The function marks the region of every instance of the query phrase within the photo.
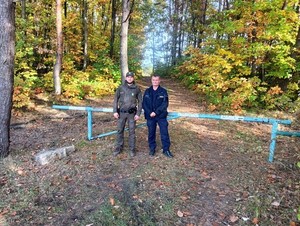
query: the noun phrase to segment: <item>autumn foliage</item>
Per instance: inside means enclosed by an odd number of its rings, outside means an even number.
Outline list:
[[[202,95],[209,104],[211,109],[228,110],[236,112],[255,107],[270,109],[293,110],[299,106],[299,66],[297,62],[299,48],[295,46],[299,29],[297,10],[292,2],[285,4],[280,1],[274,3],[262,1],[257,3],[238,1],[234,1],[230,8],[218,13],[214,18],[209,21],[209,25],[204,31],[206,36],[198,48],[189,48],[185,53],[186,57],[176,68],[175,73],[183,82]]]
[[[115,20],[116,24],[116,34],[113,34],[111,28],[112,22],[111,13],[112,15],[111,1],[88,1],[87,7],[88,21],[88,25],[87,29],[88,35],[87,45],[88,53],[88,60],[87,67],[84,68],[84,47],[83,32],[84,26],[82,18],[82,14],[83,6],[80,1],[73,0],[69,1],[63,1],[63,61],[61,75],[62,97],[67,99],[71,102],[90,97],[112,94],[120,83],[121,79],[121,75],[119,67],[119,37],[117,32],[121,25],[120,21],[121,9],[119,5],[115,8],[117,16]],[[53,84],[53,68],[55,60],[56,47],[55,2],[51,2],[43,0],[38,2],[26,2],[25,6],[21,1],[17,2],[16,7],[16,51],[15,74],[14,107],[21,108],[30,106],[31,99],[37,93],[53,94],[54,89]],[[130,69],[136,71],[139,75],[141,72],[141,62],[137,60],[141,58],[141,40],[143,40],[142,28],[144,24],[140,13],[136,13],[131,20],[134,33],[131,33],[129,38],[130,52],[129,63]],[[112,35],[116,36],[114,41],[110,40]]]

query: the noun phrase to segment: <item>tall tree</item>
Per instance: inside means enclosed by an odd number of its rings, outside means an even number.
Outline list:
[[[128,72],[128,34],[129,22],[131,7],[131,1],[129,0],[122,0],[122,17],[121,30],[120,39],[121,37],[120,46],[120,60],[121,68],[122,82],[126,81],[125,80],[126,73]]]
[[[110,44],[110,55],[111,59],[113,57],[114,47],[115,38],[116,22],[116,15],[117,11],[116,4],[116,0],[111,0],[112,7],[111,18],[111,27]]]
[[[87,0],[83,0],[83,52],[84,56],[83,61],[83,70],[85,71],[87,67],[88,55],[88,5]]]
[[[22,18],[25,19],[26,19],[26,0],[21,0],[22,14]]]
[[[9,153],[9,149],[10,135],[9,131],[12,105],[12,99],[14,75],[14,66],[15,44],[15,6],[12,0],[0,0],[0,28],[1,32],[0,41],[0,69],[1,73],[0,78],[0,135],[0,158],[6,157]]]
[[[55,62],[53,75],[54,81],[55,94],[58,95],[62,94],[61,93],[61,85],[60,74],[62,65],[63,49],[63,41],[62,22],[62,1],[60,0],[56,0],[56,19],[57,43],[56,58],[56,62]]]

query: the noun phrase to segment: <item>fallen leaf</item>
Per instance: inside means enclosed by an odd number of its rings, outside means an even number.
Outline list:
[[[183,196],[179,197],[184,201],[188,200],[189,198],[190,197]]]
[[[178,217],[183,217],[184,216],[183,211],[182,213],[179,209],[177,212]]]
[[[117,186],[113,183],[112,183],[107,186],[111,188],[116,188]]]
[[[20,169],[16,172],[20,175],[24,175],[24,171]]]
[[[95,161],[97,157],[96,153],[92,153],[92,155],[91,159],[94,161]]]
[[[188,180],[191,181],[195,181],[196,178],[194,177],[188,177]]]
[[[278,201],[275,201],[270,204],[273,206],[278,207],[280,204]]]
[[[239,218],[237,216],[233,215],[230,216],[230,221],[233,223],[237,221]]]
[[[93,165],[88,165],[87,168],[90,169],[95,169],[95,166]]]
[[[155,183],[157,187],[163,186],[163,182],[159,181],[158,181]]]
[[[183,215],[186,216],[191,216],[193,214],[189,213],[191,212],[183,211]]]
[[[9,210],[6,208],[2,210],[0,212],[2,215],[8,214],[6,213],[9,213]]]
[[[254,224],[258,224],[259,221],[258,218],[253,218],[252,223]]]
[[[109,201],[112,206],[116,205],[115,204],[115,200],[114,199],[110,197]]]
[[[210,177],[206,171],[203,171],[201,174],[202,177],[206,179],[209,179]]]

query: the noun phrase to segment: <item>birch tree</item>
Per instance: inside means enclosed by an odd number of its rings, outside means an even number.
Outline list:
[[[122,82],[124,83],[126,75],[126,74],[128,71],[128,34],[129,22],[131,7],[131,1],[129,0],[122,0],[122,22],[121,26],[120,43],[120,60],[121,68]]]
[[[61,85],[60,74],[62,65],[63,47],[63,42],[62,23],[62,1],[60,0],[56,0],[56,23],[57,41],[56,60],[54,67],[53,77],[54,81],[54,86],[56,96],[61,94]]]

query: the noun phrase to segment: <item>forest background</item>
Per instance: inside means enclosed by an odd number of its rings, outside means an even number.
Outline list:
[[[6,158],[7,165],[1,165],[0,186],[5,199],[1,199],[0,224],[7,221],[22,224],[36,220],[43,223],[51,221],[55,222],[99,222],[99,214],[105,222],[118,216],[121,222],[179,222],[186,223],[210,220],[214,222],[237,222],[236,212],[243,216],[251,216],[252,223],[264,225],[295,225],[300,219],[299,198],[299,144],[292,139],[278,142],[281,151],[276,153],[277,163],[273,165],[266,165],[263,150],[267,150],[266,142],[269,138],[266,132],[257,125],[252,125],[250,134],[246,132],[246,126],[205,122],[181,122],[172,124],[173,149],[178,157],[167,163],[160,157],[151,160],[141,153],[134,161],[127,161],[125,153],[120,161],[111,158],[112,139],[87,143],[83,138],[82,128],[87,124],[82,114],[66,119],[49,118],[49,114],[33,116],[40,101],[44,104],[62,103],[69,104],[89,103],[89,99],[112,94],[124,78],[122,67],[122,24],[124,12],[122,8],[124,2],[131,2],[130,15],[126,19],[129,23],[128,48],[128,68],[139,76],[155,73],[168,77],[170,91],[186,89],[176,89],[177,79],[197,94],[196,100],[205,110],[239,114],[252,110],[278,110],[289,113],[299,112],[300,105],[299,92],[299,50],[300,46],[299,3],[293,0],[252,1],[164,0],[151,1],[131,0],[52,0],[28,0],[12,1],[0,0],[2,27],[8,29],[1,33],[1,41],[8,36],[12,40],[0,45],[3,55],[1,59],[2,73],[0,85],[3,89],[1,118],[0,157],[6,156],[10,137],[5,128],[14,132],[13,146],[19,153],[13,158]],[[31,161],[34,150],[61,145],[76,142],[77,153],[62,164],[58,163],[50,168],[35,167]],[[20,119],[22,128],[17,120],[13,127],[9,126],[10,115],[11,85],[14,73],[14,104],[13,119]],[[55,73],[59,55],[62,59],[60,74],[61,94],[56,93]],[[177,102],[189,106],[192,95],[175,92]],[[110,117],[99,120],[99,126],[109,129],[116,127]],[[14,34],[16,34],[16,50],[15,65],[7,58],[14,55]],[[138,149],[143,151],[147,141],[145,136],[141,136]],[[16,6],[16,32],[9,22],[13,22],[14,6]],[[209,210],[221,203],[226,206],[216,212]],[[113,211],[115,201],[123,207],[119,212]],[[19,109],[32,116],[31,120],[24,117]],[[68,212],[79,199],[80,203],[74,211]],[[58,32],[60,18],[62,18],[62,33]],[[191,212],[181,210],[183,205],[191,208]],[[153,176],[149,177],[148,172],[158,172]],[[236,138],[243,138],[243,142],[235,142]],[[73,120],[80,124],[76,127],[72,125]],[[19,162],[20,168],[10,163]],[[142,185],[140,177],[147,178]],[[214,132],[203,128],[215,128]],[[220,128],[224,130],[223,134],[218,132]],[[200,142],[190,142],[200,138]],[[103,210],[111,216],[103,215]],[[191,193],[185,193],[191,187]],[[78,187],[83,188],[80,194]],[[146,81],[141,79],[139,84]]]
[[[239,113],[251,109],[277,109],[293,112],[300,106],[299,90],[300,48],[299,2],[294,0],[257,1],[227,0],[216,1],[208,0],[166,0],[148,1],[136,0],[132,2],[129,22],[128,49],[128,59],[129,69],[141,77],[143,73],[158,73],[164,76],[171,76],[181,80],[190,88],[199,93],[200,100],[206,103],[211,111],[218,110]],[[62,98],[74,103],[84,98],[112,94],[121,81],[120,62],[120,36],[122,9],[122,2],[118,0],[66,0],[62,2],[63,48],[63,59],[61,75]],[[16,3],[16,56],[15,65],[14,108],[30,108],[32,99],[36,94],[43,93],[53,95],[53,71],[56,49],[56,2],[45,0],[22,0]]]

